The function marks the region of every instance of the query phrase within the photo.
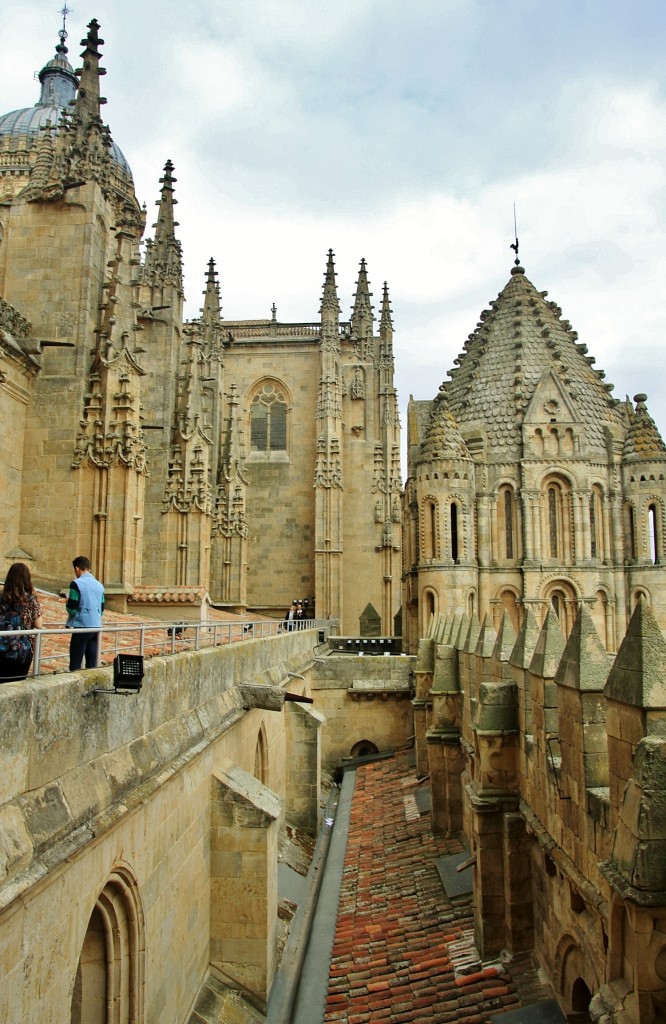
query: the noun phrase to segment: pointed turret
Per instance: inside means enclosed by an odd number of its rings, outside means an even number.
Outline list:
[[[369,288],[365,258],[361,260],[351,320],[352,333],[353,337],[363,343],[372,338],[374,318],[371,302],[371,293]]]
[[[455,418],[449,409],[445,394],[444,385],[442,385],[438,394],[433,403],[430,421],[428,425],[425,437],[419,453],[418,462],[422,463],[445,460],[461,460],[468,463],[472,461],[470,454],[464,441]]]
[[[666,462],[666,446],[654,421],[647,410],[647,395],[642,393],[634,396],[636,407],[634,412],[629,402],[628,406],[632,413],[623,449],[623,462],[630,463],[650,461],[661,462]]]

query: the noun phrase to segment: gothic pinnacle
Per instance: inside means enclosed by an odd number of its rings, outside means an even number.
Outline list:
[[[201,311],[202,315],[202,319],[215,321],[219,320],[221,316],[220,289],[214,259],[211,257],[208,263],[206,279],[206,287],[203,293],[204,297],[204,304]]]
[[[339,320],[340,308],[335,279],[336,275],[335,271],[333,250],[329,248],[327,264],[325,275],[325,281],[320,310],[322,318]]]
[[[393,326],[387,282],[384,282],[381,308],[380,323],[380,335],[382,339],[388,341],[392,340]]]
[[[99,81],[100,77],[106,74],[106,70],[100,66],[101,53],[98,48],[105,43],[98,35],[99,24],[94,18],[88,25],[89,31],[87,37],[80,42],[84,49],[81,55],[83,62],[83,68],[76,71],[80,83],[76,99],[76,112],[85,124],[100,118],[100,106],[106,103],[106,99],[100,96]]]
[[[351,320],[353,333],[358,338],[372,336],[372,326],[374,319],[370,300],[372,294],[369,290],[366,265],[366,261],[363,257],[361,260]]]

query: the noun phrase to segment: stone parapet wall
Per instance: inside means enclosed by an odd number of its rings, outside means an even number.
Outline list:
[[[289,691],[304,694],[312,657],[313,633],[306,631],[147,661],[142,689],[138,695],[91,694],[94,686],[110,687],[112,674],[106,669],[0,686],[0,950],[3,978],[0,988],[0,1019],[7,1024],[69,1020],[79,961],[102,891],[122,884],[135,893],[134,916],[143,930],[134,959],[145,1019],[157,1024],[185,1020],[212,963],[261,1001],[265,1000],[275,967],[276,887],[276,832],[287,813],[286,789],[298,784],[286,771],[294,741],[306,793],[298,811],[313,810],[312,779],[318,780],[318,747],[309,737],[322,722],[287,728],[287,713],[244,709],[236,683],[244,681],[283,686],[290,671],[306,678],[289,680]],[[240,807],[211,844],[211,797]],[[238,947],[227,964],[228,945],[212,942],[231,915]],[[219,894],[236,889],[244,894],[235,911]],[[260,735],[263,752],[262,780],[254,777]],[[304,763],[302,736],[313,751],[311,766]]]

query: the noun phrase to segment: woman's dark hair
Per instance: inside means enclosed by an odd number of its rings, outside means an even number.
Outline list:
[[[19,605],[24,604],[28,596],[34,593],[30,573],[28,566],[20,562],[11,565],[6,575],[3,593],[5,598],[10,605]]]

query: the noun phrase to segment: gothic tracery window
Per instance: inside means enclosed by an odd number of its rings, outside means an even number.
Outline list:
[[[265,381],[252,397],[250,409],[250,445],[252,453],[264,453],[287,452],[287,402],[285,394],[275,382]]]

